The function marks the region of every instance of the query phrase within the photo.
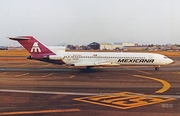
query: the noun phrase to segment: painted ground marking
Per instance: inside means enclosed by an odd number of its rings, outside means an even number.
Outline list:
[[[128,68],[126,67],[123,68],[127,70],[132,70],[138,72],[146,74],[152,74],[152,73],[140,70]]]
[[[76,112],[81,110],[79,109],[56,109],[54,110],[46,110],[32,111],[23,111],[9,112],[0,112],[0,115],[4,115],[2,116],[7,115],[22,115],[25,114],[23,115],[34,114],[39,114],[52,113],[56,113],[69,112]]]
[[[48,74],[40,77],[47,77],[53,75],[53,73]]]
[[[23,73],[25,74],[21,74],[14,76],[17,77],[24,76],[30,74],[28,73]]]
[[[2,72],[1,74],[0,72],[0,76],[2,76],[8,72]]]
[[[105,95],[101,95],[86,97],[79,98],[75,98],[74,100],[88,103],[95,104],[103,106],[111,107],[121,109],[128,109],[138,107],[145,106],[149,105],[154,104],[165,102],[173,100],[176,100],[176,98],[172,98],[159,96],[147,95],[138,93],[126,92],[121,92],[119,93],[109,94]]]
[[[73,75],[68,78],[74,78],[76,76],[74,75]]]
[[[144,78],[157,81],[163,84],[163,87],[159,90],[154,93],[162,93],[168,90],[171,86],[167,81],[156,78],[147,76],[137,75],[132,75],[136,77]]]

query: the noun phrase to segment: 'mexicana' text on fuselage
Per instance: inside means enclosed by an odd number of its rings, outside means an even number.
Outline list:
[[[153,63],[154,61],[154,59],[119,59],[118,62],[121,63]]]

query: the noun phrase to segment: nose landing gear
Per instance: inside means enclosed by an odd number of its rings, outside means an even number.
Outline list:
[[[160,67],[161,66],[155,66],[155,70],[158,71]]]

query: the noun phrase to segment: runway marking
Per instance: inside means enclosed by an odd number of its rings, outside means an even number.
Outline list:
[[[172,98],[159,96],[148,95],[136,93],[128,92],[120,92],[122,93],[117,93],[105,95],[92,96],[88,97],[76,98],[74,100],[88,103],[95,104],[103,106],[111,107],[121,109],[128,109],[138,107],[145,106],[153,104],[162,103],[160,102],[165,102],[173,100],[176,100],[176,98]]]
[[[81,110],[77,108],[75,109],[60,109],[50,110],[46,110],[32,111],[24,111],[10,112],[1,112],[0,115],[21,115],[34,114],[39,114],[52,113],[57,113],[70,112],[77,112]]]
[[[53,73],[49,73],[51,74],[48,74],[40,77],[44,77],[42,78],[47,77],[53,75]]]
[[[146,74],[153,74],[151,73],[139,70],[132,69],[135,71]]]
[[[4,73],[0,73],[0,75],[3,75],[7,73],[8,72],[2,72]]]
[[[153,74],[151,73],[140,70],[133,69],[125,67],[123,68],[127,70],[132,70],[138,72],[146,74]]]
[[[52,64],[46,64],[48,65],[44,65],[46,66],[50,66]]]
[[[22,74],[16,75],[14,76],[17,77],[28,75],[30,73],[26,73]]]
[[[19,66],[24,66],[28,64],[22,64]]]
[[[74,75],[73,75],[68,78],[74,78],[76,76]]]
[[[159,90],[154,93],[162,93],[168,90],[171,86],[168,82],[163,80],[152,77],[145,76],[137,75],[132,75],[136,77],[144,78],[157,81],[163,84],[163,87]]]
[[[98,95],[101,93],[85,93],[71,92],[61,92],[47,91],[38,91],[24,90],[14,90],[4,89],[0,89],[0,92],[10,92],[14,93],[12,92],[17,93],[23,93],[38,94],[44,94],[59,95],[84,95],[82,96],[87,95]]]

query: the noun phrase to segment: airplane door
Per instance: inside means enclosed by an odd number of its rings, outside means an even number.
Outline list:
[[[70,61],[71,59],[71,55],[67,55],[67,60]]]

